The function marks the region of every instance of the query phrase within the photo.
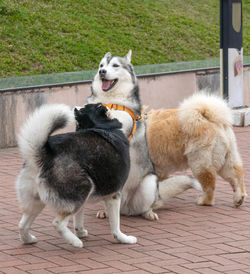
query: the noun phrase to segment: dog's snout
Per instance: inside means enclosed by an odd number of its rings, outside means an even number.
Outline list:
[[[105,75],[107,71],[104,69],[100,69],[99,72],[100,75]]]

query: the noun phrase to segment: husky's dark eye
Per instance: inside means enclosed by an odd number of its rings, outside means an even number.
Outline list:
[[[113,67],[119,67],[119,65],[117,64],[113,64]]]
[[[100,67],[103,67],[103,64],[100,64]]]

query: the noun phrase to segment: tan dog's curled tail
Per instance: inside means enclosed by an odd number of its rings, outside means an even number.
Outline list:
[[[232,115],[231,111],[226,102],[222,99],[216,96],[208,94],[204,92],[199,92],[190,97],[185,100],[181,104],[179,108],[179,119],[183,130],[186,134],[196,136],[202,133],[204,134],[206,130],[208,130],[211,128],[210,123],[214,124],[221,127],[230,127],[232,124]]]

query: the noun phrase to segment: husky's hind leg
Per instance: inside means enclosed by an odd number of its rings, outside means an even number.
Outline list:
[[[96,215],[96,217],[100,219],[104,219],[108,217],[107,211],[105,210],[99,210]]]
[[[141,215],[145,218],[149,220],[159,220],[158,215],[152,210],[159,208],[170,198],[175,196],[192,187],[201,190],[200,184],[194,179],[187,176],[175,176],[170,178],[163,181],[158,182],[157,176],[153,174],[148,174],[143,180],[140,184],[129,203],[129,204],[124,203],[120,213],[127,215]],[[159,188],[156,187],[159,182]]]
[[[82,248],[83,246],[83,244],[81,240],[67,227],[69,220],[71,216],[71,213],[66,213],[61,212],[63,213],[58,213],[58,214],[54,220],[53,223],[54,226],[59,233],[66,241],[68,243],[76,247]]]
[[[78,182],[79,189],[83,190],[80,194],[82,200],[78,202],[70,201],[68,207],[68,211],[65,210],[66,206],[61,204],[60,206],[61,210],[57,210],[58,214],[54,220],[53,224],[57,230],[67,242],[75,247],[79,247],[79,248],[83,247],[83,243],[78,237],[82,238],[87,236],[87,231],[83,227],[83,208],[84,204],[88,199],[92,192],[94,188],[93,183],[89,176],[85,174],[82,174],[81,181]],[[67,227],[70,216],[74,214],[75,213],[74,218],[73,216],[74,222],[74,228],[76,235]]]
[[[159,220],[159,218],[157,214],[152,210],[152,204],[156,201],[157,197],[157,179],[156,175],[152,174],[149,174],[144,178],[136,192],[133,201],[133,206],[135,214],[141,213],[140,214],[146,219],[154,221],[155,220]]]
[[[74,216],[73,218],[74,222],[74,229],[75,233],[80,239],[88,236],[88,232],[85,228],[84,230],[84,213],[83,206]]]
[[[33,203],[30,203],[32,207],[28,209],[24,210],[23,215],[19,223],[19,232],[20,238],[23,242],[25,244],[29,244],[36,243],[37,241],[36,237],[28,232],[31,226],[35,219],[45,206],[40,200],[37,201],[33,201]]]
[[[187,190],[191,188],[193,188],[200,191],[202,190],[200,183],[195,179],[191,177],[184,175],[178,175],[174,176],[159,182],[159,194],[160,198],[153,206],[153,208],[158,208],[165,202],[171,198],[176,196]]]
[[[143,179],[137,187],[129,196],[125,195],[128,193],[122,195],[122,199],[121,214],[126,215],[132,215],[136,216],[140,215],[144,217],[145,219],[154,220],[158,220],[158,215],[152,211],[152,205],[156,200],[158,196],[157,189],[157,176],[153,174],[147,174]]]
[[[108,218],[108,215],[105,204],[104,205],[103,204],[104,208],[103,210],[99,210],[96,215],[97,218],[102,219]]]
[[[45,206],[42,202],[37,192],[36,187],[35,181],[36,173],[31,172],[34,171],[27,166],[22,169],[19,175],[16,184],[16,189],[19,202],[23,212],[23,215],[19,223],[19,235],[21,240],[26,244],[31,244],[37,242],[37,238],[28,232],[30,228],[35,219]]]
[[[107,211],[109,216],[109,220],[111,229],[111,233],[112,233],[115,239],[116,239],[120,242],[126,244],[135,244],[137,241],[136,237],[126,235],[120,231],[120,201],[121,203],[120,193],[116,193],[105,198],[105,202]]]

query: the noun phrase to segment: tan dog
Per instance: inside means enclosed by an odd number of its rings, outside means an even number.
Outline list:
[[[166,110],[151,110],[147,115],[147,139],[149,151],[156,173],[161,181],[174,172],[190,168],[202,186],[204,194],[196,201],[200,205],[213,205],[214,201],[214,191],[215,187],[216,173],[230,183],[234,192],[233,200],[236,207],[240,206],[243,202],[246,195],[243,178],[243,170],[241,158],[238,151],[235,136],[232,127],[232,118],[230,109],[222,99],[202,93],[194,95],[183,102],[178,109]]]

